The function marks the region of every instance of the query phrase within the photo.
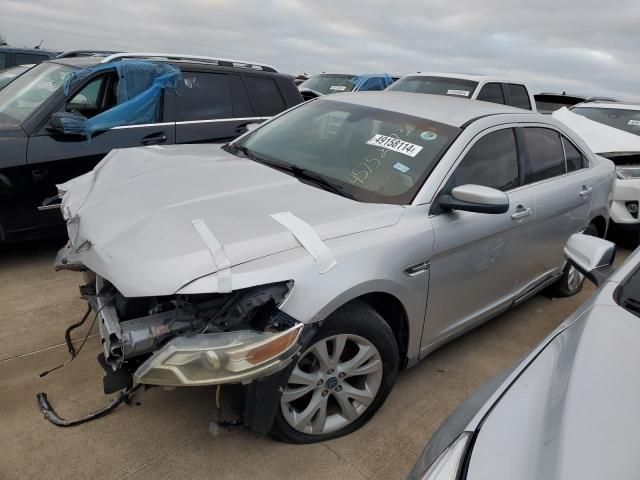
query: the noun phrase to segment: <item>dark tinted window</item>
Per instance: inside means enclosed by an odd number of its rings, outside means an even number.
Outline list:
[[[240,75],[229,75],[231,87],[234,117],[238,118],[245,117],[251,117],[255,115],[245,86]]]
[[[7,68],[7,54],[5,53],[0,53],[0,70]]]
[[[503,92],[500,83],[486,83],[482,88],[476,100],[480,100],[494,103],[503,104],[505,103]]]
[[[471,98],[479,82],[461,79],[444,77],[424,76],[408,76],[402,78],[387,88],[387,90],[442,95],[458,96],[464,98]]]
[[[225,74],[194,72],[183,72],[184,87],[176,97],[178,106],[177,111],[177,120],[182,121],[187,121],[229,118],[233,117],[233,109],[229,76]]]
[[[531,108],[530,100],[526,89],[523,85],[513,84],[507,84],[507,88],[510,96],[510,105],[516,107],[530,110]]]
[[[35,64],[39,63],[48,59],[48,57],[44,55],[27,53],[15,53],[15,61],[16,65],[29,64]]]
[[[475,184],[494,188],[504,191],[517,187],[519,182],[518,158],[515,137],[512,129],[504,129],[488,134],[476,142],[471,148],[457,168],[448,186],[448,192],[452,187],[468,184]]]
[[[559,134],[554,130],[543,128],[523,128],[524,135],[526,142],[532,171],[527,183],[530,183],[561,175],[565,173],[565,169],[564,154]]]
[[[249,88],[252,94],[255,103],[257,116],[271,116],[282,112],[285,108],[285,104],[278,87],[274,79],[266,77],[250,76],[245,76]]]
[[[586,160],[579,150],[570,142],[564,137],[562,137],[566,160],[567,170],[569,172],[577,170],[586,167]]]

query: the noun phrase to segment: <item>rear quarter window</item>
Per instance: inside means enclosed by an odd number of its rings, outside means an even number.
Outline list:
[[[273,78],[249,75],[245,75],[245,79],[254,101],[256,112],[258,116],[273,116],[283,111],[286,107],[284,100],[276,82]]]

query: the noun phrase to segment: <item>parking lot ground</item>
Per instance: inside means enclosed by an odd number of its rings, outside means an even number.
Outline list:
[[[69,358],[62,336],[67,325],[78,320],[86,308],[78,293],[79,274],[52,272],[53,257],[62,240],[49,240],[41,242],[0,247],[0,479],[72,478],[77,479],[327,479],[404,479],[425,443],[447,415],[479,385],[515,363],[577,308],[595,289],[588,283],[579,295],[566,299],[551,299],[541,294],[434,352],[426,360],[402,374],[382,409],[365,427],[346,437],[320,444],[297,446],[283,444],[239,428],[209,434],[209,423],[215,411],[214,388],[150,389],[135,396],[140,406],[123,406],[111,415],[73,428],[54,427],[39,414],[35,394],[45,390],[58,413],[64,417],[76,417],[106,404],[101,385],[102,372],[95,359],[99,352],[99,339],[93,335],[78,358],[66,367],[40,379],[38,374]],[[629,251],[619,251],[619,262]]]

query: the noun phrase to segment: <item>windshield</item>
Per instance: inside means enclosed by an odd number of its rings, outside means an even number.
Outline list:
[[[354,87],[354,83],[351,81],[357,76],[350,74],[320,74],[312,77],[299,85],[299,88],[306,88],[326,95],[327,94],[352,91]]]
[[[457,96],[465,98],[471,98],[479,82],[461,79],[432,76],[408,76],[402,78],[387,88],[387,90],[442,95]]]
[[[640,106],[638,110],[609,108],[589,107],[576,107],[571,110],[572,112],[583,116],[599,123],[625,131],[636,135],[640,135]]]
[[[71,67],[54,63],[40,63],[21,75],[0,91],[0,120],[21,123],[25,120],[57,90],[61,87],[66,76],[75,69]]]
[[[0,72],[0,89],[1,89],[29,68],[30,66],[21,65],[14,67],[1,71]]]
[[[311,171],[357,200],[376,203],[409,204],[437,162],[461,129],[429,120],[364,106],[324,99],[307,103],[271,121],[235,143],[256,159],[261,159]]]

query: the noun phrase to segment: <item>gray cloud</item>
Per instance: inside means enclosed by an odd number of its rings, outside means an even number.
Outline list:
[[[329,71],[362,73],[383,71],[401,74],[428,70],[499,74],[528,81],[535,90],[564,90],[577,93],[613,95],[624,98],[640,99],[640,68],[635,60],[640,14],[640,2],[623,0],[611,5],[589,0],[542,1],[460,0],[456,2],[435,0],[394,2],[375,0],[364,2],[343,1],[253,0],[238,1],[208,0],[113,2],[90,0],[25,1],[3,0],[0,30],[13,45],[32,46],[44,38],[46,47],[61,50],[84,48],[175,52],[247,59],[274,64],[279,70],[291,73]]]

